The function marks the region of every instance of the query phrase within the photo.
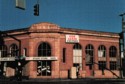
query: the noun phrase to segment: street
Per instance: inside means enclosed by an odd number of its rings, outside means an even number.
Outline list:
[[[1,84],[37,84],[35,83],[40,84],[125,84],[125,79],[96,79],[90,78],[86,78],[84,79],[29,79],[27,80],[25,79],[21,81],[13,80],[8,80],[10,79],[4,80],[6,79],[2,80],[1,78],[0,83]]]

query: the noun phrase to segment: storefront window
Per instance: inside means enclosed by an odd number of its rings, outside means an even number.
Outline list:
[[[100,61],[98,62],[99,64],[99,70],[106,69],[106,61]]]
[[[78,67],[82,69],[82,48],[80,44],[76,43],[73,47],[73,65],[74,67]]]
[[[117,68],[117,63],[114,61],[110,61],[110,70],[116,70]]]
[[[40,76],[50,76],[51,74],[51,61],[44,60],[46,61],[38,61],[37,64],[37,75]],[[51,56],[51,48],[49,44],[45,42],[44,42],[40,44],[38,48],[38,56],[44,57],[48,57]]]
[[[19,56],[19,51],[17,50],[19,50],[16,44],[12,44],[10,47],[10,53],[11,57],[14,57]]]
[[[7,57],[7,46],[5,45],[1,45],[0,48],[0,57]],[[0,65],[0,76],[4,76],[3,75],[5,76],[6,68],[6,62],[1,62]]]
[[[0,45],[0,49],[1,53],[0,51],[1,55],[0,56],[3,57],[7,57],[7,46],[3,45],[1,47]]]

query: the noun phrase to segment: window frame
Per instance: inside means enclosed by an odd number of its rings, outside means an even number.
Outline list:
[[[117,70],[117,62],[115,61],[110,61],[110,70]]]
[[[106,61],[98,61],[98,68],[99,70],[103,70],[106,69],[106,63],[107,65]]]
[[[94,60],[94,48],[92,44],[88,44],[85,49],[86,59],[88,55],[89,57],[90,55],[90,59],[88,63],[87,61],[86,64],[92,64]]]
[[[115,46],[111,46],[109,49],[109,56],[112,57],[116,57],[117,55],[117,48]]]
[[[106,57],[106,47],[104,45],[100,45],[98,48],[98,57],[101,57],[99,55],[99,51],[100,51],[104,52],[102,56],[102,57]]]
[[[2,45],[1,47],[0,45],[1,57],[7,57],[7,46],[6,45]]]
[[[11,57],[15,57],[19,56],[19,49],[17,45],[16,44],[12,44],[10,47],[10,55]]]

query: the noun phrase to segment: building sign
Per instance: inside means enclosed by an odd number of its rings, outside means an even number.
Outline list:
[[[69,43],[78,43],[79,41],[79,35],[66,35],[66,42]]]
[[[0,61],[15,61],[15,57],[2,57],[1,59],[0,57]]]
[[[25,57],[26,62],[27,61],[31,61],[30,60],[32,61],[43,60],[51,60],[52,61],[57,60],[57,57]],[[18,59],[14,57],[2,57],[1,59],[0,57],[0,61],[14,61]]]
[[[25,60],[30,61],[30,60],[34,61],[41,60],[57,60],[57,57],[26,57]]]
[[[16,0],[16,7],[21,9],[25,9],[26,8],[25,5],[26,1],[24,0]]]

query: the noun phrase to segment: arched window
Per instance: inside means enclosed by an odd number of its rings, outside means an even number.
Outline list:
[[[93,45],[89,44],[88,44],[85,49],[86,56],[87,59],[86,59],[87,61],[85,62],[88,64],[92,63],[93,61],[94,49]],[[89,59],[91,60],[87,60],[88,59]]]
[[[0,56],[3,57],[7,57],[7,46],[5,45],[1,45],[3,46],[0,46],[1,55]]]
[[[73,50],[73,66],[77,68],[81,68],[82,70],[82,48],[80,44],[76,43],[75,45],[74,43]]]
[[[81,45],[77,43],[73,46],[73,49],[82,49]]]
[[[19,50],[17,45],[16,44],[12,44],[10,47],[10,51],[11,57],[14,57],[19,56]]]
[[[38,56],[51,56],[51,48],[49,44],[45,42],[44,42],[40,44],[38,48]]]
[[[117,55],[117,50],[115,46],[111,46],[109,49],[109,56],[112,57],[116,57]]]
[[[104,45],[100,45],[98,49],[98,57],[106,57],[106,49]]]
[[[51,74],[51,61],[44,60],[46,61],[38,61],[37,64],[37,75],[40,76],[50,76]],[[38,47],[38,56],[41,57],[46,57],[51,56],[51,48],[49,44],[45,42],[41,43]]]

